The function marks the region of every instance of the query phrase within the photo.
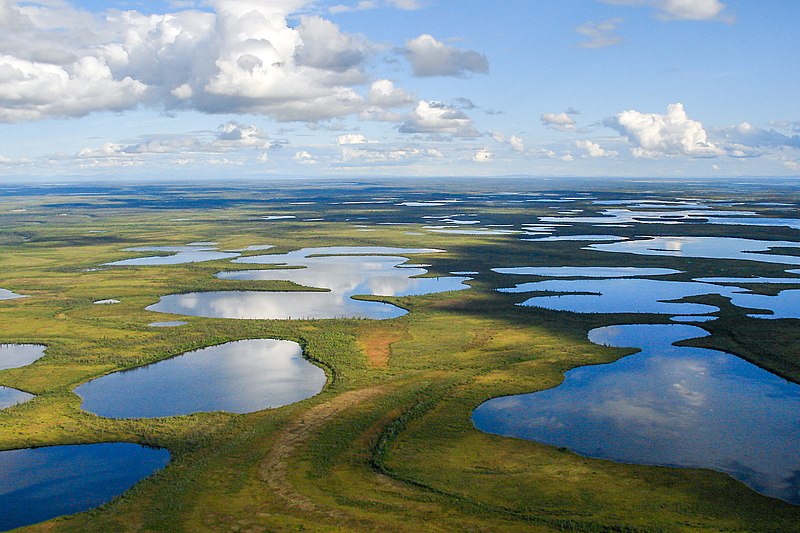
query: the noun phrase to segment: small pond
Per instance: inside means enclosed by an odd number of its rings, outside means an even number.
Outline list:
[[[6,530],[47,520],[61,515],[72,514],[96,507],[123,493],[140,480],[149,476],[166,465],[170,457],[168,450],[151,448],[129,443],[104,443],[100,444],[57,446],[40,448],[0,451],[0,530]]]
[[[0,370],[23,367],[30,364],[44,356],[46,347],[42,345],[26,344],[0,344]]]
[[[14,293],[14,292],[9,290],[0,288],[0,300],[8,300],[12,299],[25,298],[26,296]]]
[[[83,399],[82,408],[97,415],[116,418],[138,418],[182,415],[196,412],[225,411],[236,413],[247,413],[289,404],[313,396],[322,390],[326,380],[324,371],[303,358],[300,346],[292,341],[264,339],[253,339],[226,343],[190,352],[152,364],[103,376],[78,387],[73,391]]]
[[[3,386],[0,386],[0,409],[4,409],[28,401],[34,397],[34,395],[12,388]]]
[[[708,335],[703,329],[689,325],[629,325],[598,328],[590,332],[589,339],[599,345],[642,348],[640,352],[609,364],[581,367],[569,371],[561,385],[545,391],[493,399],[482,404],[473,413],[473,423],[481,431],[542,442],[553,446],[566,447],[582,455],[629,463],[707,468],[727,473],[759,492],[800,505],[800,387],[734,356],[716,350],[674,346],[676,342]]]
[[[333,247],[304,249],[284,254],[266,255],[238,258],[235,263],[299,267],[221,272],[216,277],[228,280],[284,280],[323,290],[315,292],[307,291],[222,291],[169,295],[162,297],[158,303],[150,306],[146,310],[167,313],[219,318],[258,319],[291,319],[358,318],[383,319],[394,318],[404,315],[406,310],[387,303],[352,299],[358,295],[387,296],[407,296],[428,294],[470,288],[464,282],[471,278],[455,276],[428,278],[413,277],[427,273],[424,268],[405,266],[407,258],[394,255],[365,255],[370,254],[412,254],[438,251],[425,249],[408,249],[369,247]]]
[[[0,344],[0,370],[23,367],[32,363],[45,355],[44,352],[46,347],[42,345],[24,344]],[[10,387],[0,386],[0,409],[4,409],[27,401],[33,398],[34,395]]]

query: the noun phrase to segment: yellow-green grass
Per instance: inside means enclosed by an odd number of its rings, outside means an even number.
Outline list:
[[[0,372],[0,384],[37,394],[35,400],[0,412],[0,449],[91,442],[128,441],[169,448],[174,458],[167,468],[110,503],[92,511],[30,527],[34,530],[103,531],[115,530],[377,530],[668,530],[793,530],[800,521],[800,508],[757,494],[726,475],[708,471],[625,465],[585,457],[536,443],[484,434],[472,427],[470,412],[487,398],[555,387],[571,367],[612,361],[630,351],[599,347],[585,339],[590,328],[629,320],[663,322],[658,316],[574,315],[513,306],[524,297],[494,291],[519,279],[490,273],[489,267],[560,264],[589,265],[600,260],[596,252],[582,251],[580,243],[522,243],[515,236],[407,235],[422,225],[370,226],[375,232],[358,232],[353,222],[253,221],[266,212],[316,216],[311,207],[280,203],[265,209],[245,205],[212,210],[79,209],[69,217],[56,217],[43,201],[18,200],[29,212],[6,217],[0,241],[0,286],[31,297],[0,302],[0,341],[46,344],[47,356],[28,367]],[[447,253],[410,257],[410,262],[432,263],[432,275],[458,270],[481,270],[470,290],[421,297],[379,298],[409,309],[409,315],[389,321],[341,320],[279,321],[213,319],[159,314],[143,310],[164,294],[208,290],[298,290],[289,283],[225,281],[212,277],[218,270],[261,267],[220,261],[159,267],[119,267],[88,271],[106,262],[149,254],[121,251],[129,246],[186,244],[195,241],[218,241],[221,250],[271,243],[277,253],[310,246],[365,245],[445,248]],[[325,368],[331,379],[321,394],[297,404],[246,415],[212,413],[148,420],[110,420],[82,411],[73,387],[103,374],[164,359],[194,349],[243,338],[276,338],[300,341],[307,356]],[[747,319],[742,311],[723,305],[722,320],[708,326],[713,335],[695,343],[735,352],[798,381],[794,321],[769,322],[771,344],[752,340],[763,321]],[[675,277],[753,272],[739,263],[602,254],[603,265],[669,266],[689,272]],[[502,208],[495,214],[528,223],[548,210]],[[350,207],[373,219],[407,213],[401,207]],[[368,351],[384,331],[390,338],[381,365],[371,361]],[[189,324],[176,328],[150,328],[149,322],[181,318]],[[754,273],[773,276],[780,268],[763,263]],[[122,302],[102,307],[91,302],[110,297]],[[756,239],[759,229],[738,229]]]

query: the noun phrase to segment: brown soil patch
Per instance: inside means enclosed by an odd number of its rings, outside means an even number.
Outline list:
[[[405,331],[371,328],[363,328],[359,333],[359,344],[366,354],[369,362],[372,367],[386,367],[388,364],[392,344],[404,338]]]

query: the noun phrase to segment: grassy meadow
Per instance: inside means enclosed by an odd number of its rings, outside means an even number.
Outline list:
[[[580,314],[514,306],[531,295],[499,293],[494,289],[537,278],[492,273],[492,267],[580,265],[664,267],[686,271],[663,279],[686,280],[700,276],[777,276],[787,267],[769,263],[627,255],[583,250],[581,241],[529,243],[517,235],[454,235],[429,232],[422,226],[439,223],[424,216],[475,215],[485,225],[522,225],[555,213],[558,204],[539,202],[515,203],[503,191],[526,193],[530,183],[512,180],[493,186],[476,182],[416,184],[414,189],[388,183],[243,185],[238,187],[182,186],[4,191],[0,199],[0,287],[30,297],[0,301],[0,343],[46,344],[46,356],[28,367],[0,371],[0,384],[37,395],[32,401],[0,411],[0,450],[50,445],[123,441],[168,448],[173,458],[166,468],[100,508],[28,527],[32,531],[341,531],[364,530],[413,531],[798,531],[800,507],[760,495],[725,474],[704,470],[628,465],[583,457],[564,449],[478,432],[471,423],[470,412],[486,399],[555,387],[575,366],[610,362],[633,351],[592,345],[585,336],[592,327],[639,322],[668,323],[668,316]],[[187,317],[145,311],[164,294],[214,290],[300,290],[288,281],[224,281],[213,277],[221,270],[267,268],[224,260],[166,266],[100,267],[104,263],[153,253],[123,251],[128,247],[180,245],[200,241],[216,241],[220,250],[239,250],[251,245],[274,245],[274,249],[243,254],[281,253],[305,247],[349,245],[439,248],[446,252],[410,256],[409,262],[430,264],[428,276],[477,270],[469,290],[411,297],[372,297],[408,309],[408,315],[392,320],[242,320]],[[107,419],[82,411],[74,387],[101,375],[150,363],[203,347],[249,338],[287,339],[300,343],[307,358],[324,368],[330,380],[321,393],[300,403],[244,415],[217,412],[156,419]],[[712,334],[690,344],[731,352],[793,381],[800,382],[800,330],[797,320],[755,320],[720,297],[700,297],[690,300],[720,306],[719,320],[698,325]],[[772,240],[798,240],[798,229],[753,226],[634,224],[614,229],[581,225],[554,228],[560,234],[731,236]],[[794,217],[800,197],[795,191],[732,190],[699,184],[679,193],[698,199],[742,202],[768,216]],[[574,190],[544,190],[537,193],[581,198],[562,207],[590,216],[601,211],[589,198],[676,198],[671,186],[608,184],[599,192],[577,182]],[[459,203],[425,207],[399,206],[402,201],[459,199]],[[151,321],[184,320],[189,324],[173,328],[150,328]],[[757,202],[794,202],[794,207],[752,207]],[[121,303],[95,306],[92,301],[114,298]],[[269,216],[295,216],[290,219],[264,220]]]

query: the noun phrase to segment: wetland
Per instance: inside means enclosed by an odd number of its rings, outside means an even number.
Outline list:
[[[36,487],[0,488],[0,498],[13,494],[13,513],[0,504],[1,529],[27,524],[32,531],[139,530],[411,530],[421,522],[441,530],[659,530],[704,529],[792,531],[799,522],[797,438],[800,368],[797,304],[800,189],[791,181],[762,182],[498,180],[370,181],[251,181],[211,187],[181,184],[115,186],[87,184],[0,188],[0,351],[19,350],[0,371],[0,395],[12,390],[24,395],[0,409],[0,457],[15,483],[29,478]],[[108,491],[56,481],[62,473],[71,478],[63,451],[111,448],[122,459],[73,458],[84,472],[132,474]],[[65,502],[83,497],[81,507],[46,507],[42,501]],[[52,483],[28,474],[31,463],[43,477],[52,474]]]

